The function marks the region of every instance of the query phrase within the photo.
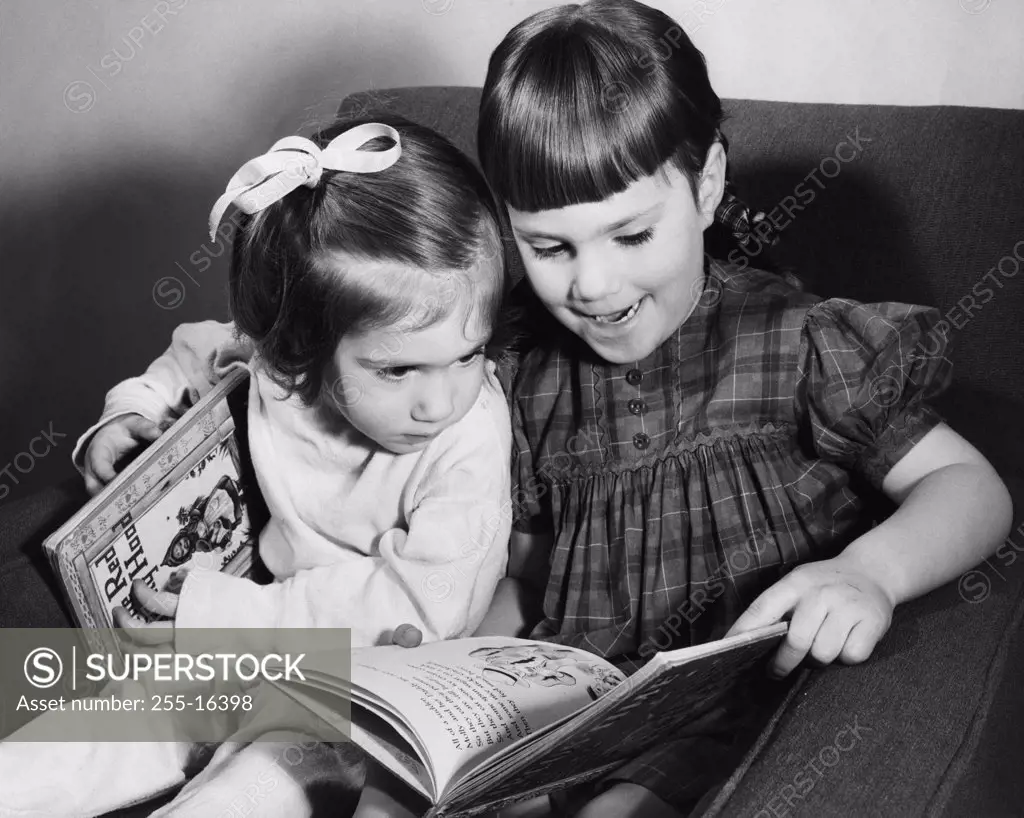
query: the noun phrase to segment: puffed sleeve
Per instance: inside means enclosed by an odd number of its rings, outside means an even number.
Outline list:
[[[878,489],[890,469],[942,420],[928,402],[948,388],[952,373],[945,335],[938,328],[940,314],[936,309],[899,303],[862,304],[844,299],[830,299],[813,306],[806,315],[801,340],[796,397],[796,421],[809,438],[817,454],[865,476]]]

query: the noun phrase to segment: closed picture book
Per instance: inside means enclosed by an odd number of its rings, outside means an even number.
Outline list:
[[[423,799],[425,814],[431,818],[478,815],[598,777],[660,742],[669,740],[706,713],[783,638],[788,626],[785,622],[694,647],[656,654],[642,669],[627,678],[610,663],[586,651],[545,642],[507,637],[475,637],[432,643],[411,649],[394,646],[362,648],[343,655],[326,652],[307,656],[302,665],[304,679],[279,680],[272,683],[336,730],[342,731]]]
[[[131,592],[132,581],[140,579],[156,591],[179,588],[186,571],[215,570],[242,576],[257,574],[255,542],[267,515],[248,456],[246,413],[248,400],[249,373],[241,366],[230,373],[129,464],[100,492],[43,543],[78,625],[94,649],[121,651],[111,636],[113,610],[119,605],[139,616]]]

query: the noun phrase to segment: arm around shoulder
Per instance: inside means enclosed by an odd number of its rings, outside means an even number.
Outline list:
[[[217,383],[232,367],[249,364],[252,354],[251,342],[238,335],[233,324],[211,321],[183,324],[175,328],[169,348],[151,363],[143,374],[122,381],[108,391],[100,419],[79,438],[72,454],[73,463],[82,472],[86,448],[98,430],[115,419],[136,414],[164,430]]]

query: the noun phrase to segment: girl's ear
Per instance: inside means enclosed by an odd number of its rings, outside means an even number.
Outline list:
[[[709,149],[698,187],[698,208],[704,230],[713,224],[716,211],[724,194],[726,179],[727,159],[725,150],[721,142],[715,141]]]

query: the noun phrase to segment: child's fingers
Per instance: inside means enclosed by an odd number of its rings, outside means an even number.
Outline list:
[[[116,606],[113,611],[113,618],[115,627],[131,632],[146,625],[145,621],[128,613],[126,609],[121,606]]]
[[[779,621],[796,606],[804,589],[804,583],[800,581],[799,575],[794,572],[788,575],[761,593],[741,616],[736,621],[725,636],[729,636],[769,625]]]
[[[107,439],[102,439],[91,445],[87,453],[86,469],[100,485],[106,485],[117,475],[114,467],[117,457],[116,447]]]
[[[86,489],[90,496],[96,496],[116,477],[116,471],[114,467],[114,458],[111,448],[101,443],[92,445],[87,451],[83,471]]]
[[[87,491],[90,496],[95,496],[103,490],[105,484],[98,479],[92,472],[91,470],[86,470],[84,474],[85,486]]]
[[[411,624],[404,624],[396,628],[392,637],[393,644],[408,648],[413,648],[419,646],[422,641],[422,635],[421,631]]]
[[[115,478],[117,474],[116,463],[127,453],[138,446],[138,442],[129,429],[117,426],[110,428],[105,428],[98,433],[87,450],[85,464],[86,470],[90,472],[98,485],[104,486]]]
[[[86,452],[83,470],[87,492],[93,497],[97,494],[117,476],[117,464],[128,454],[142,443],[152,442],[159,438],[162,433],[158,425],[139,415],[130,415],[114,421],[100,429],[94,437]]]
[[[133,643],[150,646],[164,644],[172,642],[174,637],[173,622],[167,621],[148,623],[131,615],[122,607],[118,606],[113,613],[115,626],[125,631]]]
[[[832,610],[826,614],[817,632],[810,651],[810,655],[814,660],[822,665],[830,665],[838,658],[857,622],[857,618]]]
[[[795,607],[786,636],[775,655],[771,665],[771,672],[778,677],[786,676],[802,662],[811,650],[820,629],[827,615],[828,611],[820,595],[814,595],[810,598],[803,600]]]
[[[126,418],[125,425],[126,430],[136,439],[148,441],[155,441],[161,434],[159,426],[151,421],[139,415],[133,415]]]
[[[179,598],[177,594],[165,591],[155,591],[141,580],[134,580],[132,587],[134,596],[143,608],[153,614],[166,617],[172,617],[176,614]]]
[[[847,664],[857,664],[867,660],[873,651],[875,646],[884,634],[887,627],[882,623],[865,619],[857,623],[851,630],[839,655],[840,660]]]

